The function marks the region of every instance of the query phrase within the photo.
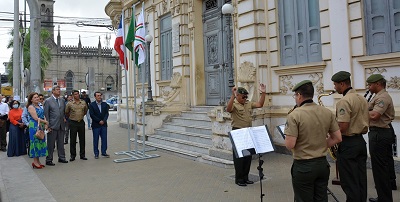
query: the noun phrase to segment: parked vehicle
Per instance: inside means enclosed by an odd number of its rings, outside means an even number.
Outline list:
[[[109,109],[110,110],[117,110],[118,102],[119,98],[118,100],[118,96],[113,96],[115,97],[111,97],[106,100],[107,105],[108,103]]]

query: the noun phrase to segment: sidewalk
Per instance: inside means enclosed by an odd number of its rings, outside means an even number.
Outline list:
[[[104,158],[94,159],[92,144],[92,131],[86,129],[86,152],[87,162],[79,159],[67,164],[62,164],[55,161],[56,166],[52,167],[48,166],[40,170],[34,170],[30,167],[31,159],[26,156],[7,158],[5,152],[0,152],[0,180],[1,202],[51,201],[65,202],[74,201],[111,201],[115,202],[148,201],[164,201],[168,202],[187,201],[208,201],[212,202],[219,201],[223,202],[240,201],[260,201],[260,186],[258,182],[243,188],[235,185],[233,177],[234,169],[225,169],[189,160],[158,151],[149,152],[155,154],[159,153],[160,157],[151,159],[114,164],[113,159],[125,158],[128,156],[116,156],[113,152],[126,151],[128,147],[127,130],[119,127],[117,122],[110,122],[108,130],[108,141],[109,147],[108,152],[112,158]],[[264,201],[281,202],[293,201],[293,193],[291,184],[290,169],[292,160],[291,156],[274,153],[263,155],[265,180],[262,181],[264,197]],[[330,184],[329,188],[340,201],[345,201],[345,196],[340,186]],[[368,168],[368,197],[376,197],[371,170]],[[257,169],[258,161],[254,160],[252,164],[251,174],[257,177],[258,173]],[[393,191],[394,201],[400,201],[400,191]],[[65,145],[67,160],[69,160],[69,145]],[[333,164],[331,170],[331,179],[335,176]],[[334,201],[330,195],[328,201]],[[42,157],[41,162],[46,161]],[[398,176],[398,187],[400,181]]]

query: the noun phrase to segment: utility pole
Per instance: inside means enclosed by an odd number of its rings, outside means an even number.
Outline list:
[[[30,57],[31,62],[30,71],[31,72],[30,79],[30,91],[28,92],[41,92],[41,84],[40,86],[41,78],[40,55],[40,28],[41,24],[40,13],[39,5],[37,0],[27,0],[30,12],[30,51],[31,59]]]
[[[15,96],[19,96],[20,94],[20,54],[19,25],[19,0],[14,0],[14,21],[13,42],[13,95]]]

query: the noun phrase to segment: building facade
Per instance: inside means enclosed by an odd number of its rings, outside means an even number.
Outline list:
[[[226,134],[230,129],[230,115],[224,111],[224,105],[230,95],[232,85],[245,87],[249,92],[249,99],[254,101],[259,99],[258,84],[263,83],[267,85],[267,95],[264,108],[253,111],[253,125],[268,125],[274,142],[278,145],[284,146],[284,140],[275,128],[279,125],[285,123],[287,113],[295,103],[291,96],[291,89],[297,83],[305,79],[311,80],[315,88],[315,100],[320,95],[333,91],[333,83],[330,79],[333,74],[343,70],[351,73],[352,86],[361,94],[366,93],[366,78],[375,73],[383,74],[387,80],[387,89],[393,98],[396,114],[393,124],[396,131],[400,131],[399,115],[400,77],[400,61],[398,13],[398,5],[394,1],[384,0],[378,4],[371,0],[310,0],[167,0],[144,0],[146,30],[154,39],[150,46],[150,70],[153,98],[160,103],[149,115],[148,120],[156,119],[154,114],[158,115],[158,119],[164,119],[163,114],[182,111],[195,106],[216,106],[208,113],[213,122],[213,149],[229,151],[231,146]],[[105,9],[116,27],[123,11],[126,31],[133,11],[138,15],[142,4],[135,5],[138,0],[110,0]],[[133,89],[133,71],[128,71],[128,108],[132,111],[134,98]],[[334,94],[320,99],[324,105],[334,111],[335,104],[343,95]],[[222,14],[222,6],[226,3],[231,3],[235,9],[231,15]],[[141,83],[137,83],[137,92],[141,92]],[[142,93],[135,96],[141,101]],[[146,129],[150,134],[153,128]],[[126,103],[120,106],[126,109]],[[119,116],[124,117],[125,112]],[[400,143],[399,137],[396,144]]]

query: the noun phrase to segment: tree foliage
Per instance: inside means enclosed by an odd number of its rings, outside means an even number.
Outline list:
[[[51,33],[46,30],[42,29],[40,33],[40,56],[41,78],[41,82],[45,81],[44,80],[44,75],[47,68],[51,61],[51,56],[50,49],[45,43],[45,41],[49,39],[51,35],[49,34]],[[24,41],[23,42],[23,58],[24,68],[31,70],[30,69],[31,64],[30,63],[30,29],[27,30],[29,30],[25,37]],[[13,53],[9,59],[9,63],[6,69],[9,78],[9,82],[12,83],[13,71]],[[14,44],[12,39],[11,38],[7,46],[8,49],[13,48]],[[12,29],[10,33],[12,37],[13,35],[13,31]]]

